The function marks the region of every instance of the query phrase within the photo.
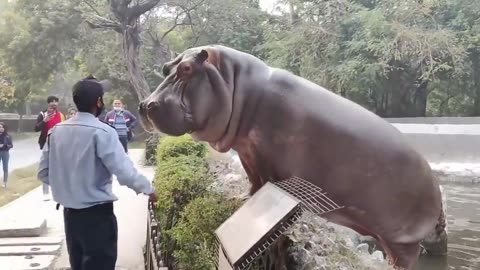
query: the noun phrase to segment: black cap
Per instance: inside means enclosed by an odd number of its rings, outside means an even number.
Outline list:
[[[76,83],[73,87],[73,99],[79,111],[87,111],[91,109],[97,102],[99,98],[103,97],[104,93],[108,91],[112,88],[112,83],[108,80],[98,81],[94,76],[90,75]]]

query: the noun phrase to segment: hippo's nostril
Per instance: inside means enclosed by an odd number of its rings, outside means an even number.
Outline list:
[[[147,104],[147,105],[146,109],[148,110],[153,108],[157,106],[158,106],[158,102],[154,101],[150,102]]]

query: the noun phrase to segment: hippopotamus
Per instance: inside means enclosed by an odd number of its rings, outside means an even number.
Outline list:
[[[437,228],[443,213],[440,188],[427,161],[409,144],[401,132],[379,116],[349,100],[310,81],[282,69],[272,67],[253,55],[220,45],[209,45],[187,49],[161,68],[165,79],[150,96],[140,102],[139,111],[145,129],[175,136],[190,134],[195,140],[207,142],[218,152],[236,151],[251,183],[251,195],[269,181],[277,181],[294,176],[304,179],[325,191],[334,202],[345,207],[322,215],[328,221],[351,228],[361,234],[375,237],[394,266],[406,269],[414,269],[420,253],[420,241]]]

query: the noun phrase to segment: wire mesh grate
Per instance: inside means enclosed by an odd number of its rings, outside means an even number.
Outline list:
[[[312,184],[308,181],[298,177],[294,176],[280,181],[272,183],[275,185],[296,198],[301,201],[301,204],[304,210],[311,212],[317,215],[321,215],[330,212],[343,208],[345,206],[340,206],[327,196],[327,193],[317,186]]]

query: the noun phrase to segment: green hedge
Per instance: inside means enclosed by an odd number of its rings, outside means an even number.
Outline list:
[[[239,201],[235,200],[227,200],[218,194],[212,194],[205,197],[200,197],[195,199],[184,208],[180,222],[172,231],[173,235],[177,242],[178,248],[175,252],[175,256],[180,264],[187,267],[190,270],[196,270],[215,269],[215,263],[218,262],[217,244],[214,232],[240,205]]]
[[[184,135],[179,137],[165,137],[160,140],[160,144],[157,153],[157,162],[174,157],[183,156],[196,156],[202,158],[204,158],[207,152],[207,148],[205,144],[196,142],[188,135]]]
[[[209,172],[208,163],[206,159],[207,148],[205,144],[195,142],[189,135],[178,137],[163,137],[160,141],[157,151],[157,162],[155,183],[159,199],[157,205],[157,215],[162,236],[161,246],[165,260],[170,269],[176,269],[179,264],[182,269],[197,270],[205,270],[214,269],[214,264],[217,260],[216,254],[214,254],[215,246],[214,230],[232,214],[238,205],[235,201],[226,200],[222,195],[214,192],[210,188],[214,180],[213,176]]]

